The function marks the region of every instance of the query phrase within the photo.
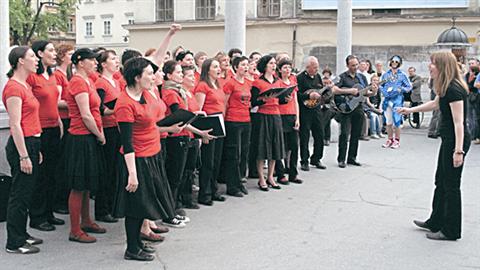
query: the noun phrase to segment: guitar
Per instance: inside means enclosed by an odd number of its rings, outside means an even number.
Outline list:
[[[330,99],[332,95],[332,90],[330,86],[326,86],[320,89],[310,89],[305,91],[305,94],[309,94],[315,92],[316,92],[322,96],[318,99],[310,99],[310,98],[303,101],[303,103],[307,108],[312,109],[324,104],[327,103],[328,99]]]
[[[372,85],[363,88],[363,86],[359,84],[355,84],[352,88],[356,88],[358,90],[358,94],[354,96],[354,95],[347,94],[335,95],[334,100],[336,110],[343,114],[348,114],[358,107],[358,106],[364,99],[365,94],[372,89]],[[391,77],[383,80],[378,83],[378,86],[382,86],[384,84],[389,81],[393,80],[395,78]]]

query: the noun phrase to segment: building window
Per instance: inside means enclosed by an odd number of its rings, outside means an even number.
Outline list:
[[[111,21],[104,21],[104,35],[111,35]]]
[[[258,17],[279,17],[280,15],[280,0],[258,0],[258,7],[257,11]]]
[[[67,32],[70,33],[74,32],[74,20],[73,18],[69,18],[67,24]]]
[[[93,26],[92,22],[86,22],[86,36],[89,37],[93,36]]]
[[[130,25],[134,24],[134,19],[128,19],[128,24]]]
[[[211,20],[215,19],[216,7],[216,1],[214,0],[196,0],[196,19],[199,20]]]
[[[372,15],[401,15],[401,9],[372,9]]]
[[[156,0],[156,21],[161,22],[173,21],[174,17],[174,15],[173,0]]]

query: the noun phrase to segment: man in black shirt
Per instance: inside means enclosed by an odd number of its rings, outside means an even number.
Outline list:
[[[365,117],[362,104],[361,104],[348,114],[339,113],[337,119],[340,123],[341,129],[339,139],[339,150],[337,158],[339,168],[346,168],[345,160],[349,165],[360,166],[362,165],[356,160],[358,149],[358,142],[361,135],[363,122]],[[359,95],[359,89],[353,88],[352,87],[357,84],[361,84],[362,88],[367,86],[367,80],[365,76],[357,72],[359,64],[358,58],[354,55],[350,55],[346,58],[346,62],[348,70],[339,75],[340,79],[333,89],[333,94],[338,95],[344,94]],[[374,85],[372,88],[365,96],[370,96],[375,95],[378,89],[378,85]],[[350,130],[350,144],[348,150],[348,157],[346,160],[347,146],[348,146],[347,141],[349,134],[348,134]]]
[[[320,94],[316,92],[306,93],[307,90],[312,89],[320,89],[323,87],[321,75],[318,73],[319,67],[319,63],[316,57],[312,56],[307,58],[305,70],[297,75],[298,91],[298,99],[300,110],[300,145],[301,169],[305,171],[309,171],[309,159],[310,157],[310,164],[320,169],[326,169],[326,166],[322,164],[321,160],[323,156],[324,140],[324,120],[323,113],[320,106],[310,109],[304,105],[304,101],[308,99],[319,99],[321,98]],[[309,142],[310,130],[312,133],[314,144],[313,155],[309,156]]]

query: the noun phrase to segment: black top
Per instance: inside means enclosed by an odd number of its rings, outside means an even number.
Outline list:
[[[478,91],[474,86],[478,72],[472,74],[474,74],[472,81],[471,79],[470,81],[470,77],[472,73],[472,71],[469,71],[466,75],[465,77],[467,84],[469,88],[469,92],[472,93],[477,93]]]
[[[355,84],[359,84],[363,86],[361,87],[366,87],[368,82],[365,76],[364,75],[357,72],[354,77],[351,76],[348,71],[345,72],[339,75],[340,80],[335,84],[337,87],[342,88],[352,88]]]
[[[309,94],[305,94],[306,91],[310,89],[319,89],[323,88],[322,78],[321,78],[320,74],[316,73],[314,76],[310,76],[306,71],[304,71],[297,75],[298,93],[297,92],[300,109],[311,110],[320,110],[321,106],[311,109],[307,108],[303,103],[305,100],[309,99]]]
[[[464,108],[463,110],[464,118],[463,124],[464,128],[464,136],[466,139],[468,132],[466,125],[467,107],[467,94],[466,90],[457,83],[453,81],[449,86],[444,97],[440,97],[439,104],[440,109],[442,117],[440,119],[440,134],[443,139],[454,139],[455,137],[454,123],[450,106],[450,103],[463,100]]]

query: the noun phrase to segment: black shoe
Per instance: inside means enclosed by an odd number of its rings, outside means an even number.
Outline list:
[[[65,223],[65,221],[61,219],[54,217],[50,217],[52,218],[47,219],[48,223],[52,224],[53,225],[64,225]]]
[[[226,199],[227,198],[223,196],[218,194],[215,194],[212,199],[215,201],[224,202]]]
[[[157,250],[153,247],[147,244],[142,242],[140,246],[141,250],[142,250],[146,253],[150,254],[154,254],[156,251]]]
[[[18,248],[14,249],[10,249],[8,248],[6,249],[7,253],[22,254],[32,254],[37,253],[41,250],[39,248],[31,245],[32,244],[26,243],[24,245]]]
[[[279,190],[282,188],[276,183],[273,184],[268,181],[267,182],[268,187],[270,187],[270,188]]]
[[[154,256],[147,253],[141,249],[136,253],[137,254],[132,253],[127,250],[125,251],[124,258],[126,260],[131,260],[146,261],[150,261],[154,260]]]
[[[43,223],[36,225],[30,225],[30,227],[41,231],[54,231],[56,229],[55,226],[47,222],[43,222]]]
[[[426,234],[426,236],[428,239],[435,240],[442,240],[451,241],[455,241],[458,239],[454,238],[449,238],[446,236],[440,231],[436,232],[430,232]]]
[[[261,191],[268,192],[269,190],[268,185],[263,186],[259,183],[261,182],[258,182],[258,187]]]
[[[338,161],[338,167],[342,168],[346,168],[346,165],[344,161],[340,161],[339,163]]]
[[[439,231],[440,230],[435,230],[429,227],[427,223],[422,221],[416,220],[413,221],[413,222],[416,226],[420,228],[425,229],[431,232],[435,232],[434,233]]]
[[[227,190],[227,195],[229,195],[235,197],[243,197],[243,193],[241,191],[233,192],[228,192]]]
[[[432,134],[428,134],[427,138],[428,137],[429,138],[436,139],[439,137],[436,135]]]
[[[289,182],[286,177],[281,177],[283,178],[277,179],[277,183],[284,185],[289,185]]]
[[[109,223],[114,223],[118,222],[118,219],[114,218],[111,214],[107,214],[107,215],[95,217],[95,220],[102,222]]]
[[[33,245],[38,245],[43,243],[43,240],[29,235],[26,241],[28,244]]]
[[[64,215],[68,215],[69,213],[69,212],[68,208],[59,207],[53,210],[56,213]]]
[[[301,163],[301,170],[304,171],[309,171],[310,169],[308,163]]]
[[[244,195],[248,195],[248,191],[246,187],[243,185],[240,186],[240,190]]]
[[[321,161],[316,161],[318,162],[311,162],[310,164],[314,166],[319,169],[324,169],[328,168],[324,165],[323,165]]]
[[[361,166],[361,163],[360,163],[355,160],[351,160],[347,161],[347,164],[357,166]]]
[[[296,178],[294,179],[289,179],[289,183],[290,182],[297,184],[302,184],[303,182],[303,180]]]
[[[213,201],[212,200],[206,201],[198,200],[198,204],[209,206],[212,206],[213,205]]]
[[[189,202],[191,203],[184,204],[184,208],[188,209],[192,209],[197,210],[195,209],[200,209],[199,205],[193,202]]]

